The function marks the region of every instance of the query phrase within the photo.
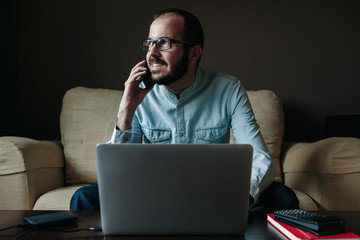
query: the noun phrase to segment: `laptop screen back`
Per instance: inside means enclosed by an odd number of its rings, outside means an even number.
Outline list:
[[[204,234],[208,235],[215,234],[228,235],[245,233],[247,223],[252,155],[252,149],[251,145],[225,144],[214,144],[210,145],[192,144],[99,144],[96,149],[102,226],[104,234],[146,235],[173,234],[188,234],[193,235]]]

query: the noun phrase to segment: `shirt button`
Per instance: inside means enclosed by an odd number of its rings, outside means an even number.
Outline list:
[[[213,140],[216,138],[213,136],[209,137]]]
[[[183,107],[180,105],[179,104],[178,109],[181,109]]]
[[[178,134],[181,136],[179,137],[183,137],[183,133]]]

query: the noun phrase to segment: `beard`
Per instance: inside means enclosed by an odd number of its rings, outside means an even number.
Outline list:
[[[188,71],[189,57],[188,59],[189,53],[189,51],[185,51],[180,61],[178,62],[171,68],[169,73],[164,76],[157,78],[153,79],[154,82],[160,85],[164,85],[167,86],[183,77]],[[158,59],[154,58],[154,59],[149,61],[161,62],[164,63],[164,62]],[[152,73],[157,73],[157,71],[152,71]]]

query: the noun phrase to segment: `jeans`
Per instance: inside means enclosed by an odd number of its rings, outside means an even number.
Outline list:
[[[98,184],[92,184],[94,185],[90,185],[79,188],[74,194],[71,199],[70,204],[70,210],[72,211],[87,210],[100,210]]]
[[[299,209],[299,202],[297,198],[295,193],[288,187],[281,183],[276,182],[272,182],[272,184],[263,191],[260,195],[256,203],[252,207],[249,211],[263,211],[269,213],[277,210],[292,209]]]
[[[299,209],[299,202],[294,192],[289,188],[283,184],[274,181],[271,185],[262,192],[258,200],[250,210],[251,211],[259,211],[272,212],[276,210],[289,209]],[[72,197],[70,204],[70,210],[74,211],[83,210],[100,210],[99,197],[98,184],[86,186],[77,190]]]

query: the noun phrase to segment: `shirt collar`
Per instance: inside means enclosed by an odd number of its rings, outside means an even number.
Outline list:
[[[182,99],[189,95],[199,86],[200,86],[203,80],[202,76],[203,74],[203,69],[199,68],[198,68],[196,72],[196,78],[194,82],[194,83],[187,88],[182,91],[180,95],[180,99]],[[160,89],[161,93],[168,97],[169,99],[176,102],[179,101],[179,100],[175,94],[166,89],[167,88],[163,85],[158,85]]]

